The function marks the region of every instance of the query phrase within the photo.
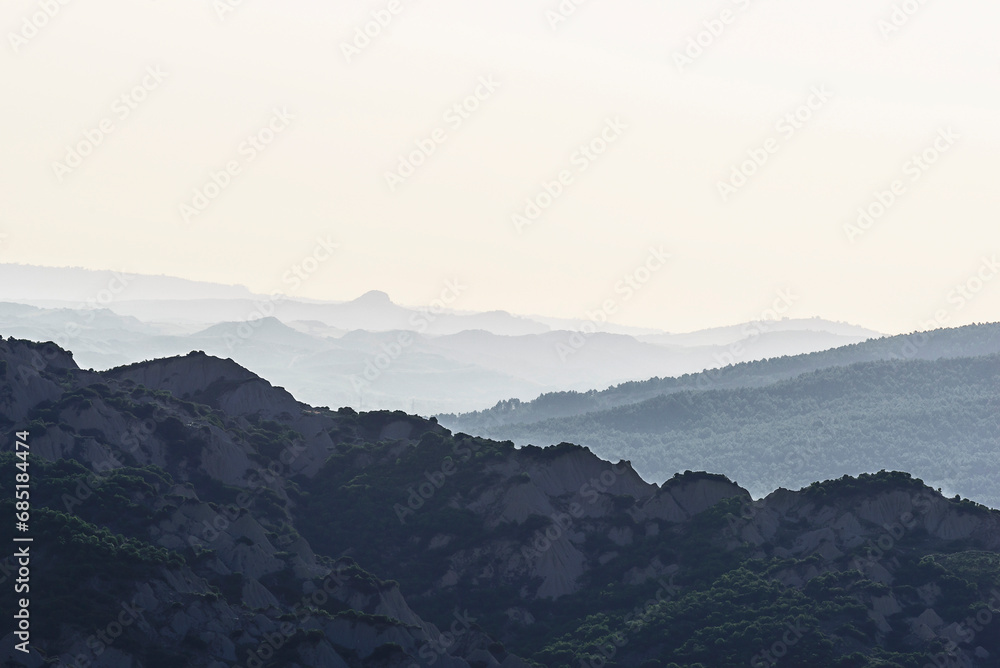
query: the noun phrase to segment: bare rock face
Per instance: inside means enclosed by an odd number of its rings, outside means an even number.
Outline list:
[[[548,497],[559,497],[567,495],[578,495],[588,502],[595,500],[599,494],[626,495],[639,499],[648,498],[655,492],[655,486],[643,481],[628,463],[623,462],[613,466],[599,458],[587,449],[575,446],[565,448],[565,453],[554,457],[548,454],[544,457],[530,456],[520,459],[523,470],[531,479],[532,484]]]
[[[0,382],[4,390],[0,393],[0,414],[13,422],[24,420],[32,408],[44,402],[57,400],[66,391],[56,379],[61,372],[79,370],[70,354],[51,344],[39,344],[11,339],[5,340],[0,337]]]
[[[601,460],[585,448],[564,444],[545,451],[534,448],[520,449],[501,461],[486,465],[485,474],[494,482],[478,487],[475,497],[455,502],[478,515],[488,531],[544,520],[544,525],[521,542],[496,538],[474,550],[448,551],[448,536],[436,536],[427,548],[443,552],[451,568],[439,584],[447,589],[465,582],[494,582],[499,586],[527,580],[522,594],[529,599],[558,599],[579,591],[583,576],[619,556],[615,551],[595,553],[586,546],[589,535],[602,534],[613,544],[626,549],[638,539],[632,524],[649,524],[641,529],[646,536],[659,534],[659,520],[671,525],[686,522],[723,500],[735,497],[749,501],[749,493],[721,476],[694,474],[679,476],[660,488],[641,480],[628,462],[610,463]]]
[[[574,542],[571,534],[563,533],[556,538],[543,543],[533,564],[532,575],[542,579],[542,583],[535,593],[535,597],[543,599],[555,599],[576,592],[579,588],[578,579],[587,571],[587,558]]]
[[[212,357],[200,352],[193,352],[185,356],[140,363],[107,371],[102,376],[125,387],[141,386],[167,391],[178,398],[211,406],[225,414],[246,419],[278,421],[298,433],[295,440],[286,444],[287,454],[282,455],[282,463],[293,474],[315,475],[334,447],[330,434],[335,425],[332,420],[296,400],[283,388],[274,386],[231,360]],[[225,438],[214,438],[206,465],[215,467],[212,474],[226,479],[227,484],[235,484],[235,478],[244,474],[243,457],[227,443]],[[400,420],[385,426],[377,438],[381,440],[406,440],[413,432],[412,421]]]
[[[229,359],[224,360],[198,352],[193,352],[186,356],[141,363],[108,371],[103,375],[119,381],[130,381],[136,384],[167,391],[179,398],[195,400],[220,409],[231,415],[260,415],[270,418],[284,414],[293,415],[299,413],[303,407],[286,391],[276,387]]]
[[[804,491],[779,490],[761,500],[743,504],[742,516],[731,523],[732,534],[740,540],[758,546],[772,546],[775,554],[802,558],[815,554],[830,562],[860,553],[884,551],[912,534],[927,535],[930,540],[939,542],[968,541],[982,549],[992,551],[1000,548],[1000,517],[972,504],[964,509],[922,485],[910,483],[908,489],[895,488],[867,490],[863,488],[850,492],[821,496]],[[775,540],[782,527],[796,526],[795,539],[787,544]]]
[[[683,479],[675,485],[668,484],[663,487],[676,501],[682,510],[690,517],[700,514],[725,499],[738,498],[749,499],[749,494],[732,481],[712,477],[697,479],[690,481]]]
[[[519,524],[532,515],[547,517],[568,511],[573,503],[580,509],[573,514],[579,517],[605,517],[609,511],[609,500],[615,496],[627,496],[637,500],[649,499],[656,491],[656,486],[642,481],[629,463],[624,462],[614,465],[602,460],[585,448],[572,446],[555,455],[548,454],[543,458],[528,449],[518,450],[518,456],[488,467],[486,471],[502,476],[502,483],[487,487],[466,507],[484,516],[487,525],[492,527],[504,522],[514,522]]]
[[[664,484],[654,496],[632,512],[635,521],[662,520],[669,523],[678,523],[686,521],[712,507],[724,499],[738,498],[746,502],[751,501],[749,493],[722,476],[699,475],[695,474],[678,477]]]

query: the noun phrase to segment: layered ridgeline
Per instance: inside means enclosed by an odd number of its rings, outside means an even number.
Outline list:
[[[951,494],[960,494],[1000,508],[1000,494],[995,483],[1000,457],[1000,325],[990,324],[875,340],[824,352],[740,364],[692,375],[630,383],[599,392],[547,394],[531,402],[508,401],[476,414],[438,416],[444,426],[522,444],[581,443],[605,458],[628,458],[646,479],[665,479],[679,471],[702,468],[726,474],[757,496],[781,486],[795,488],[819,480],[887,468],[904,469]]]
[[[737,345],[739,359],[748,360],[827,349],[879,336],[875,331],[816,318],[769,320],[678,335],[588,322],[587,336],[578,332],[581,322],[541,317],[521,317],[504,312],[458,313],[447,307],[460,304],[464,286],[450,281],[440,297],[423,308],[409,308],[393,303],[387,294],[375,290],[347,303],[302,302],[278,296],[251,295],[244,289],[158,277],[124,276],[94,272],[0,265],[0,332],[17,338],[53,342],[72,349],[79,366],[98,370],[200,350],[233,360],[291,391],[297,398],[317,405],[352,406],[359,409],[404,408],[419,414],[471,411],[512,396],[532,397],[546,391],[581,390],[659,375],[677,375],[719,365]],[[1,301],[6,298],[34,302],[36,306]]]
[[[905,473],[885,473],[842,479],[752,500],[748,492],[720,475],[684,473],[659,486],[642,481],[627,461],[611,464],[575,444],[531,449],[449,432],[433,422],[399,413],[313,409],[232,362],[198,353],[96,373],[80,371],[63,350],[22,341],[0,339],[0,420],[5,434],[28,430],[31,449],[31,655],[19,654],[11,625],[0,630],[0,663],[12,657],[16,665],[175,666],[371,667],[462,666],[844,666],[997,665],[1000,649],[995,618],[1000,609],[1000,513],[937,493]],[[12,610],[13,561],[0,562],[3,610]],[[13,517],[13,476],[0,476],[0,517]],[[13,472],[16,460],[5,443],[0,465]],[[0,539],[10,543],[10,525],[5,521]]]

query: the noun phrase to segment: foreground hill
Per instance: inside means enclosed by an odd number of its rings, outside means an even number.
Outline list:
[[[967,501],[949,500],[906,474],[882,473],[776,492],[758,500],[723,476],[686,472],[660,485],[644,482],[626,461],[613,464],[574,444],[532,449],[448,432],[434,422],[399,413],[314,410],[232,362],[198,353],[96,373],[78,370],[70,355],[52,346],[0,339],[0,421],[6,433],[28,430],[32,456],[32,655],[16,654],[14,635],[3,637],[0,654],[32,667],[51,661],[97,666],[271,666],[280,667],[541,666],[905,666],[950,661],[975,666],[997,665],[1000,649],[992,619],[1000,601],[1000,514]],[[11,479],[0,478],[0,514],[13,515]],[[0,463],[12,471],[15,458],[6,445]],[[0,578],[13,578],[10,560],[0,565]],[[3,609],[15,609],[5,584]]]

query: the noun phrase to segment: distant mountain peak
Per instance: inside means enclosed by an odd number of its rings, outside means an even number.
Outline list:
[[[390,305],[393,303],[390,297],[386,292],[378,290],[370,290],[351,302],[357,304],[376,306],[381,305]]]

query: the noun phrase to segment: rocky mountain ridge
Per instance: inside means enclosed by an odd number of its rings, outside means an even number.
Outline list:
[[[0,339],[0,420],[7,430],[29,430],[33,451],[33,507],[39,539],[53,546],[38,567],[40,627],[30,666],[54,660],[99,666],[478,666],[576,665],[586,657],[613,665],[732,665],[745,646],[772,646],[766,633],[713,649],[693,640],[707,629],[686,628],[675,614],[716,591],[724,583],[788,601],[812,633],[795,650],[845,661],[858,649],[929,658],[944,650],[974,665],[994,665],[1000,649],[982,632],[970,640],[962,621],[969,608],[996,610],[989,588],[1000,585],[1000,514],[969,502],[947,499],[905,474],[882,474],[818,484],[797,492],[780,490],[758,501],[724,476],[688,472],[658,485],[643,481],[627,462],[610,463],[575,445],[522,448],[445,430],[433,421],[399,413],[316,410],[232,362],[198,353],[95,373],[77,369],[70,354],[52,345]],[[785,618],[754,605],[746,609],[748,627]],[[115,622],[124,607],[138,611],[127,625]],[[0,652],[10,655],[14,637],[8,635]],[[988,569],[962,561],[981,556]],[[828,582],[849,579],[842,592]],[[110,635],[94,625],[115,624]]]

